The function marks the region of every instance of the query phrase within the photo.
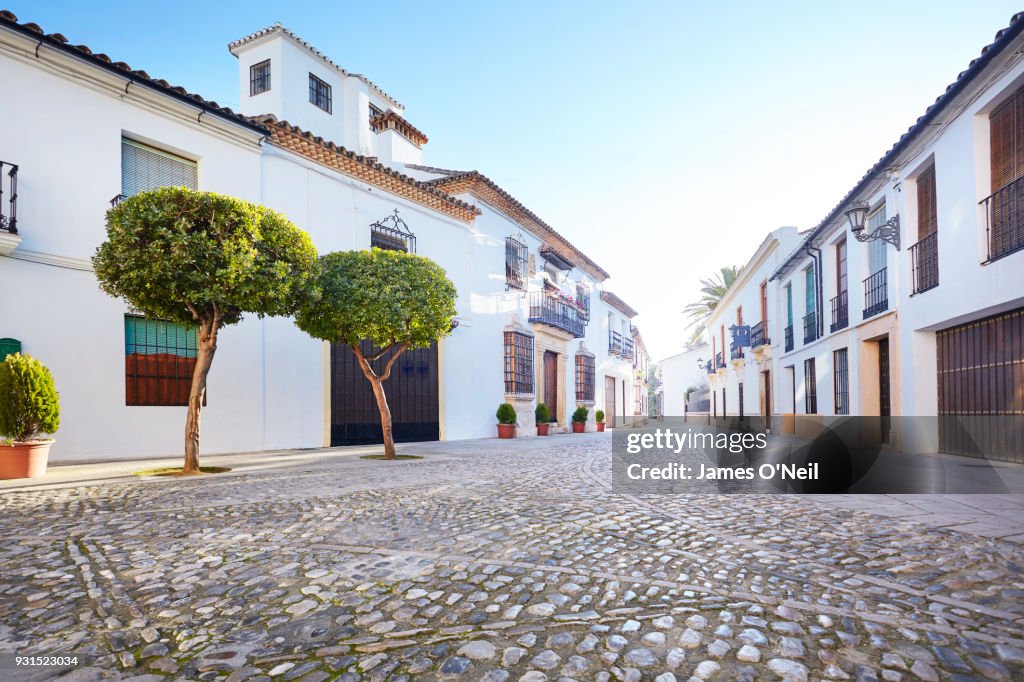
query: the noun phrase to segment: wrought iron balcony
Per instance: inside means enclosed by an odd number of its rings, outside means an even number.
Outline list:
[[[888,309],[887,284],[887,268],[883,268],[864,280],[865,300],[863,314],[863,318],[866,319]]]
[[[937,240],[937,231],[924,237],[910,248],[912,260],[913,294],[918,294],[938,286],[939,282]]]
[[[17,224],[17,181],[18,165],[0,161],[0,231],[14,235],[18,235]],[[5,201],[4,192],[5,181],[7,188],[7,196]]]
[[[609,340],[608,351],[609,355],[625,359],[632,359],[634,356],[634,344],[631,338],[626,337],[618,332],[613,331],[609,331]]]
[[[127,195],[121,194],[117,194],[111,199],[109,203],[112,208],[116,207],[123,201],[128,198]]]
[[[576,307],[568,302],[540,291],[530,293],[530,304],[529,321],[543,323],[570,333],[576,338],[580,338],[584,336],[585,325]]]
[[[743,352],[743,348],[734,344],[730,346],[730,359],[733,360],[743,359],[745,357]]]
[[[770,344],[770,339],[767,334],[767,322],[763,320],[751,327],[750,345],[752,349],[762,346]]]
[[[848,291],[841,291],[839,295],[831,299],[831,312],[832,314],[830,332],[835,332],[848,327]]]
[[[812,311],[803,318],[804,330],[804,345],[812,342],[818,338],[816,311]]]
[[[1024,248],[1024,176],[1007,185],[980,202],[985,207],[986,225],[987,261],[992,261]]]
[[[715,371],[712,360],[708,360],[704,367],[707,374],[713,374]]]
[[[725,368],[725,361],[722,352],[718,352],[715,357],[715,369]]]
[[[793,325],[791,324],[785,328],[785,351],[788,352],[793,350],[794,344]]]

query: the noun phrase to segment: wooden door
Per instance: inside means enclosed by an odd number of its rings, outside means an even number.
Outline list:
[[[435,441],[439,439],[439,385],[437,344],[432,344],[429,348],[413,349],[404,352],[394,366],[390,377],[383,385],[393,421],[393,434],[396,442]],[[331,344],[331,446],[370,444],[378,444],[383,442],[379,411],[369,382],[363,374],[350,347],[344,344]],[[390,353],[372,363],[379,372],[390,357]],[[368,354],[376,351],[370,343],[363,341],[362,350]]]
[[[606,414],[605,417],[607,426],[612,429],[615,425],[616,404],[615,377],[605,376],[605,406],[604,410]]]
[[[548,408],[554,420],[558,421],[558,354],[551,351],[544,351],[544,401]]]

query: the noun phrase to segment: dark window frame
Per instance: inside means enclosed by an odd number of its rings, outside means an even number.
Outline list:
[[[842,348],[833,351],[834,399],[834,413],[837,415],[848,415],[850,412],[849,397],[849,369],[848,348]]]
[[[508,236],[505,240],[505,246],[506,290],[515,289],[525,291],[527,287],[528,277],[528,267],[529,253],[527,245],[514,236]]]
[[[329,114],[332,114],[332,86],[322,79],[309,72],[309,102]]]
[[[596,356],[579,353],[575,357],[575,375],[576,397],[577,401],[586,402],[594,402],[596,394]]]
[[[193,373],[198,353],[198,326],[191,327],[166,320],[156,319],[133,313],[125,313],[125,406],[187,406]],[[169,339],[173,333],[176,343],[150,343],[149,325],[167,325],[169,329],[154,333],[152,337]],[[133,333],[134,342],[129,344],[128,335],[129,326],[134,326]],[[141,330],[143,337],[141,344],[138,337]],[[202,403],[206,404],[205,394]]]
[[[805,359],[804,364],[805,392],[805,414],[817,414],[817,379],[816,374],[815,357]]]
[[[534,378],[534,355],[535,341],[532,335],[517,331],[504,331],[504,383],[506,395],[533,395],[535,383]]]
[[[269,91],[271,88],[271,61],[269,58],[250,66],[250,97]]]

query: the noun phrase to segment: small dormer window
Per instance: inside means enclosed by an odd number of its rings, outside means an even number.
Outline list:
[[[268,59],[250,66],[250,96],[254,96],[270,90],[271,86],[271,74],[270,67],[271,61]]]
[[[371,121],[384,113],[381,109],[371,103],[369,106],[369,118]]]
[[[332,101],[331,86],[321,79],[310,73],[309,76],[309,99],[311,103],[320,108],[329,114],[332,113]]]

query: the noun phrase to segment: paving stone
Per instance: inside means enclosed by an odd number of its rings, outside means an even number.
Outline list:
[[[477,661],[489,660],[495,657],[497,649],[491,642],[484,640],[475,640],[465,644],[458,649],[458,654],[472,660]]]
[[[792,660],[775,658],[769,660],[767,664],[769,669],[781,678],[795,682],[807,682],[808,678],[808,671],[807,667],[800,663]]]
[[[760,651],[755,647],[748,644],[742,646],[737,653],[737,659],[745,662],[756,663],[760,661],[761,657]]]

